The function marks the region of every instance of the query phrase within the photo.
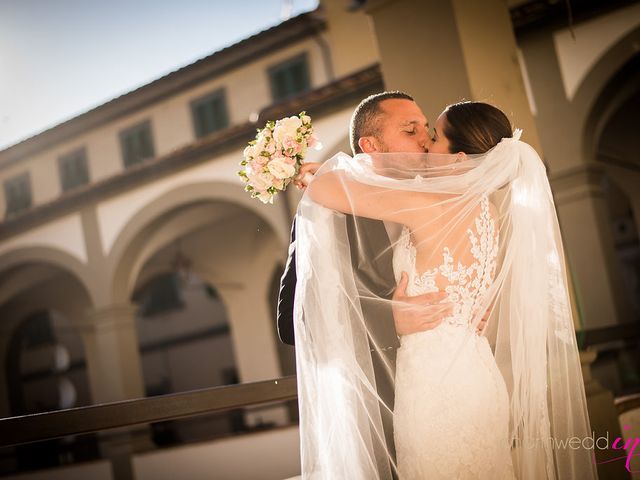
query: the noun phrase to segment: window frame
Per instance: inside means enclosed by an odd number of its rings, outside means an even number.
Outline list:
[[[190,108],[194,135],[196,139],[199,139],[223,130],[230,127],[230,118],[227,100],[226,90],[223,86],[213,91],[194,99],[190,103]],[[222,103],[224,118],[224,125],[209,132],[199,131],[199,124],[196,112],[196,108],[211,101],[212,100],[220,100]]]
[[[29,209],[33,206],[33,191],[31,183],[31,174],[28,170],[12,176],[3,180],[3,187],[5,199],[5,219],[20,213]],[[23,182],[27,186],[28,198],[28,204],[24,206],[19,206],[16,210],[15,205],[12,210],[9,194],[9,184],[18,182]]]
[[[58,170],[61,188],[62,192],[66,192],[90,183],[90,181],[87,148],[83,146],[58,157]],[[63,164],[70,162],[79,158],[83,163],[86,176],[83,182],[70,185],[65,185],[65,181]]]
[[[124,129],[119,132],[119,137],[122,160],[125,169],[144,162],[145,161],[155,158],[156,156],[152,127],[150,119],[146,119]],[[132,135],[144,130],[148,130],[149,140],[149,144],[151,152],[149,157],[138,158],[136,161],[131,162],[127,162],[127,152],[125,146],[125,138],[130,135]]]
[[[311,77],[311,66],[309,60],[309,56],[307,51],[304,51],[278,63],[268,67],[267,72],[268,74],[272,100],[275,103],[285,101],[312,90]],[[305,81],[306,85],[304,89],[298,91],[279,98],[276,95],[276,85],[274,79],[275,75],[280,71],[285,70],[300,62],[304,64],[305,68]]]

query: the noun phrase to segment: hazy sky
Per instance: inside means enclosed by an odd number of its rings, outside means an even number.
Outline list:
[[[292,16],[316,8],[318,0],[56,0],[0,0],[0,150],[149,82],[163,75],[280,22],[283,5],[292,4]]]

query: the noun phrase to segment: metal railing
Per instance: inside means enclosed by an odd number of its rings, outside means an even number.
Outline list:
[[[297,384],[295,375],[277,379],[241,384],[209,388],[200,390],[95,405],[35,414],[0,419],[0,448],[68,436],[93,432],[219,412],[269,403],[297,399]]]
[[[225,411],[275,402],[297,399],[297,384],[295,375],[271,380],[210,388],[199,390],[116,402],[0,419],[0,448],[62,437],[118,428],[151,423]],[[620,348],[620,343],[634,342],[640,340],[640,327],[634,324],[617,326],[583,332],[582,345],[598,348]],[[640,406],[640,394],[634,394],[617,399],[616,405],[620,413]]]

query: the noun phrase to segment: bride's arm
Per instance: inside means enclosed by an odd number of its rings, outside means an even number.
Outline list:
[[[410,225],[412,217],[415,217],[416,209],[428,208],[433,206],[442,200],[439,196],[418,192],[392,189],[365,184],[352,179],[345,173],[341,171],[332,171],[314,176],[307,189],[312,200],[328,208],[349,214],[381,220],[387,220]]]

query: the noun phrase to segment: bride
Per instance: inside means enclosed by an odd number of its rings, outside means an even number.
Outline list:
[[[449,106],[438,118],[427,154],[402,153],[338,154],[318,169],[299,205],[296,226],[296,260],[298,279],[294,312],[303,478],[324,479],[450,479],[488,479],[597,478],[590,450],[566,446],[572,437],[586,438],[591,434],[570,308],[561,238],[545,170],[537,153],[514,133],[505,115],[493,106],[478,102],[465,102]],[[376,270],[374,259],[351,257],[367,239],[364,232],[346,233],[345,214],[383,220],[392,245],[394,284],[407,285],[407,295],[442,292],[446,309],[433,329],[417,332],[401,332],[395,368],[393,419],[395,456],[385,441],[381,417],[392,408],[378,395],[371,353],[379,348],[369,330],[377,317],[370,307],[363,316],[362,302],[395,309],[412,308],[371,290],[358,281],[360,270],[382,277],[388,273]],[[479,335],[477,327],[484,316],[489,322]],[[318,168],[310,164],[301,174]]]

